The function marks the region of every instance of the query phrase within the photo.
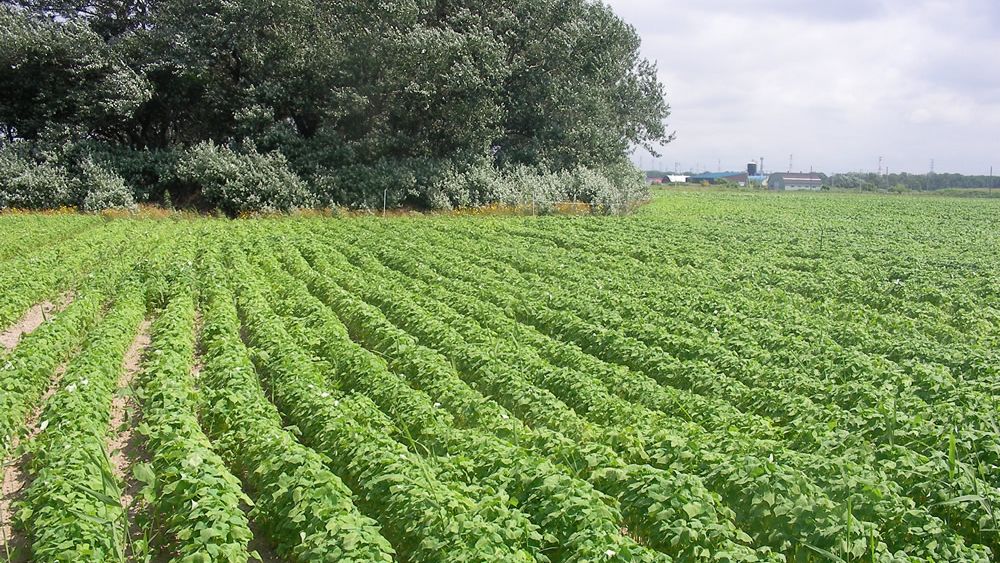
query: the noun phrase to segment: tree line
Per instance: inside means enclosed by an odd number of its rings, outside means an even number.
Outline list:
[[[89,196],[95,207],[132,201],[158,201],[219,207],[231,213],[312,205],[444,207],[566,198],[618,207],[642,195],[643,179],[624,158],[632,146],[653,150],[672,139],[664,123],[670,112],[654,65],[640,56],[638,34],[599,0],[359,0],[348,2],[302,0],[3,0],[0,5],[0,205],[30,207],[84,204]]]
[[[844,174],[835,174],[826,179],[825,184],[833,188],[850,189],[858,189],[864,191],[886,190],[905,191],[936,191],[950,189],[979,189],[996,187],[1000,186],[998,178],[987,175],[966,175],[954,173],[934,173],[924,174],[894,173],[881,175],[873,173],[848,173]]]

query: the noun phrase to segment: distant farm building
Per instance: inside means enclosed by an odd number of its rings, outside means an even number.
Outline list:
[[[817,191],[821,190],[823,183],[823,179],[821,175],[813,173],[777,173],[769,175],[768,184],[769,189],[781,191]]]
[[[751,186],[765,186],[767,178],[763,172],[763,160],[762,158],[759,167],[757,162],[748,162],[747,167],[748,180]]]
[[[662,177],[647,178],[647,184],[652,185],[686,183],[688,180],[688,176],[682,175],[666,175]]]
[[[734,183],[743,186],[747,186],[748,176],[747,172],[722,172],[718,173],[708,173],[691,176],[687,179],[688,183],[698,183],[719,184]]]

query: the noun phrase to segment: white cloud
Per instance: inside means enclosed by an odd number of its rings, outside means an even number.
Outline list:
[[[795,153],[796,168],[830,171],[873,169],[882,155],[891,169],[925,172],[934,157],[938,171],[981,173],[991,164],[1000,165],[1000,4],[992,0],[850,0],[838,2],[790,0],[703,0],[697,3],[672,0],[609,0],[609,4],[641,33],[645,57],[656,60],[674,112],[669,123],[678,133],[677,141],[664,149],[663,163],[670,169],[676,160],[685,168],[715,169],[720,158],[723,168],[741,168],[748,159],[766,156],[768,169],[787,169],[789,154]]]

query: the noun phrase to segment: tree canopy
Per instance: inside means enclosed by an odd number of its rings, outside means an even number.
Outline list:
[[[104,163],[135,186],[138,198],[160,197],[165,189],[180,197],[201,191],[196,177],[175,173],[177,164],[193,154],[231,162],[235,155],[247,155],[246,167],[262,161],[283,167],[306,183],[318,202],[366,205],[389,194],[395,203],[444,204],[478,203],[467,184],[484,173],[500,175],[524,166],[543,174],[570,174],[583,169],[599,171],[614,183],[626,168],[625,155],[635,145],[654,150],[672,139],[664,123],[670,112],[654,65],[640,57],[638,34],[602,2],[590,0],[359,0],[348,2],[302,0],[3,0],[0,42],[0,127],[7,145],[19,145],[18,154],[39,161],[57,159],[72,174],[82,158]],[[462,186],[440,186],[460,176]],[[256,157],[277,152],[280,159]]]

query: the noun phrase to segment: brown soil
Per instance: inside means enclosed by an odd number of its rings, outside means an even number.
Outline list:
[[[283,561],[274,550],[271,544],[260,531],[251,520],[250,527],[253,534],[253,538],[247,547],[252,554],[255,550],[260,557],[261,563],[279,563]]]
[[[118,384],[118,390],[112,403],[110,433],[108,448],[113,472],[124,485],[122,493],[122,505],[126,512],[129,524],[128,537],[129,545],[142,538],[143,532],[140,520],[141,502],[140,492],[143,485],[134,478],[131,468],[138,464],[149,459],[142,447],[142,437],[135,430],[141,416],[140,407],[133,393],[133,383],[141,368],[142,353],[150,344],[149,328],[151,323],[147,320],[142,323],[135,339],[128,350],[123,361],[123,368]]]
[[[54,313],[61,311],[72,302],[74,297],[72,293],[65,293],[58,304],[47,301],[32,306],[22,317],[19,321],[0,334],[0,348],[10,351],[14,349],[23,335],[28,335],[40,326]]]
[[[191,374],[194,382],[196,390],[198,386],[198,382],[201,373],[204,368],[203,357],[203,349],[202,334],[204,326],[202,316],[200,310],[196,310],[194,320],[194,330],[195,338],[194,359]]]
[[[30,561],[30,541],[23,531],[12,526],[13,504],[22,500],[29,484],[27,468],[30,458],[29,453],[17,451],[22,442],[31,442],[41,431],[40,419],[45,403],[58,389],[68,364],[63,364],[57,368],[48,388],[26,423],[26,432],[24,441],[17,434],[13,437],[11,447],[14,456],[4,461],[2,487],[0,491],[0,552],[9,563]]]

